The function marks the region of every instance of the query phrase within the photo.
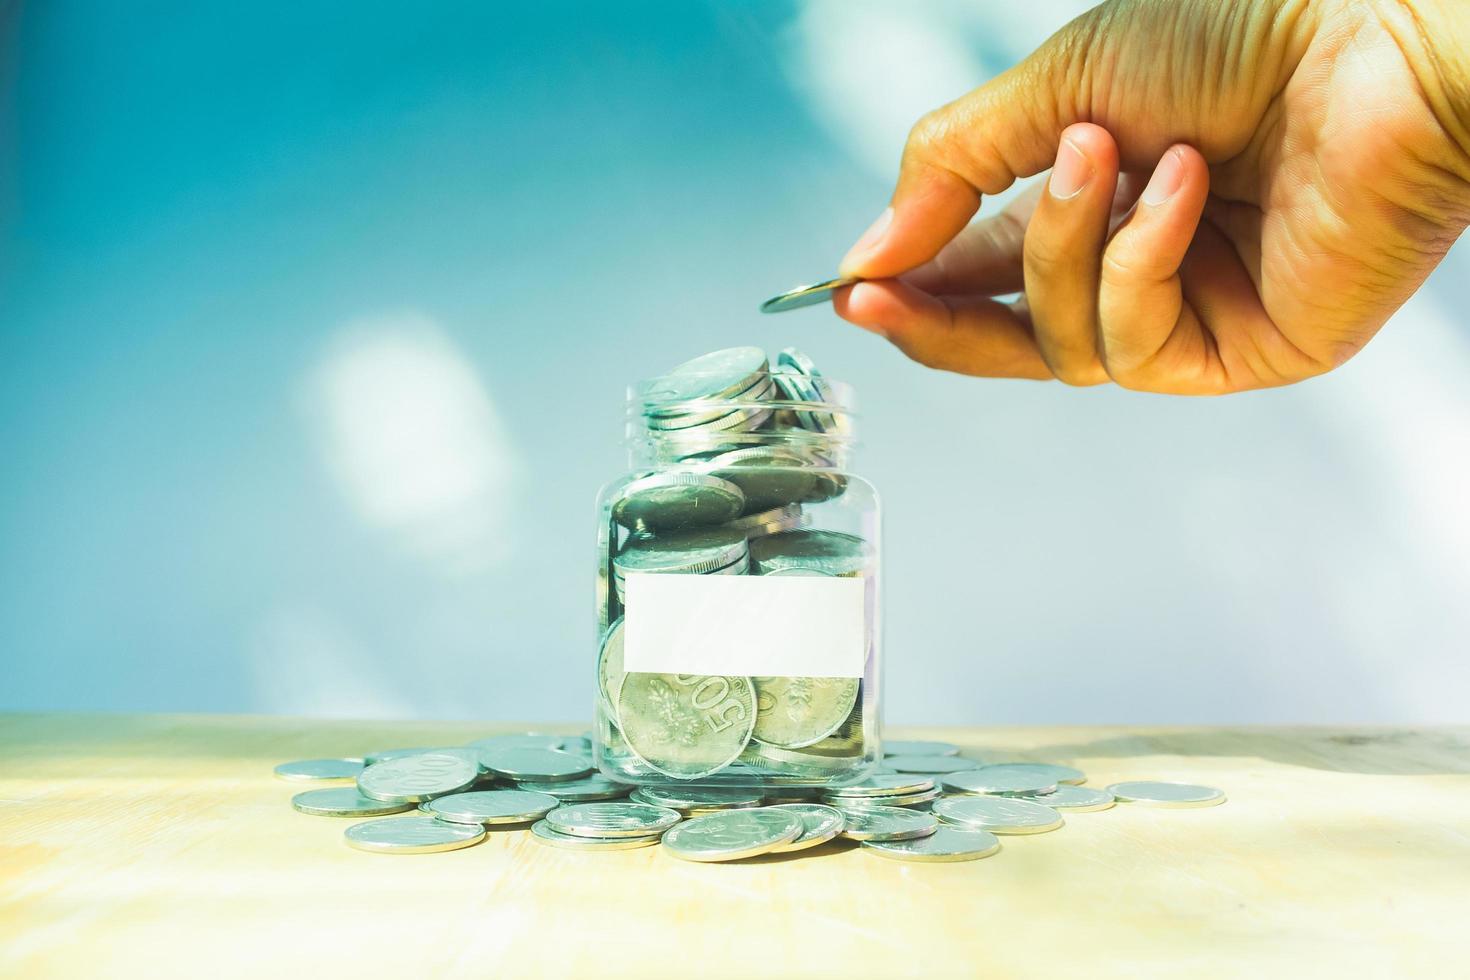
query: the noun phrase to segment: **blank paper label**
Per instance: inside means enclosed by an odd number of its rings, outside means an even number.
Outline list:
[[[635,574],[625,577],[625,667],[626,671],[705,675],[862,677],[866,658],[864,579],[817,576],[774,576]]]

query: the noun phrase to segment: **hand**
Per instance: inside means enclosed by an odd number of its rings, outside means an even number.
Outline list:
[[[1470,220],[1470,52],[1470,5],[1460,0],[1110,0],[1071,23],[1022,64],[965,97],[924,117],[910,134],[891,207],[845,257],[840,273],[869,279],[834,297],[838,315],[888,338],[912,359],[933,367],[974,375],[1047,379],[1183,394],[1223,393],[1291,383],[1331,370],[1355,354],[1426,278]],[[997,216],[967,227],[982,198],[1050,166],[1051,177]],[[1014,305],[991,297],[1022,292]]]

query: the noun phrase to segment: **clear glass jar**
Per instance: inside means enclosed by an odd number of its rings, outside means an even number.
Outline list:
[[[880,757],[880,509],[874,486],[848,469],[855,433],[852,390],[821,375],[804,355],[788,347],[772,363],[758,347],[714,351],[629,390],[627,432],[631,471],[605,485],[598,498],[596,759],[601,772],[619,781],[652,786],[824,787],[850,784],[864,777]]]

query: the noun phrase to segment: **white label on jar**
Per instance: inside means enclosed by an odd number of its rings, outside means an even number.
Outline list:
[[[698,575],[631,573],[625,580],[625,632],[624,667],[625,671],[703,675],[862,677],[866,659],[865,580],[861,577]]]

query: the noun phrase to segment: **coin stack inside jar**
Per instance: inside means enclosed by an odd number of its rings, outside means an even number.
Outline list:
[[[844,386],[826,379],[807,356],[788,347],[771,360],[761,348],[741,347],[706,353],[633,390],[628,431],[638,466],[604,491],[599,532],[598,615],[600,636],[598,668],[599,762],[607,774],[651,785],[676,781],[747,785],[830,784],[856,779],[876,760],[875,634],[877,502],[870,486],[845,468],[852,440],[851,399]],[[860,667],[844,676],[803,674],[759,676],[743,671],[625,672],[628,579],[637,575],[738,576],[862,579],[865,584]],[[694,648],[711,638],[695,631],[686,637]],[[771,643],[791,641],[772,627]]]

